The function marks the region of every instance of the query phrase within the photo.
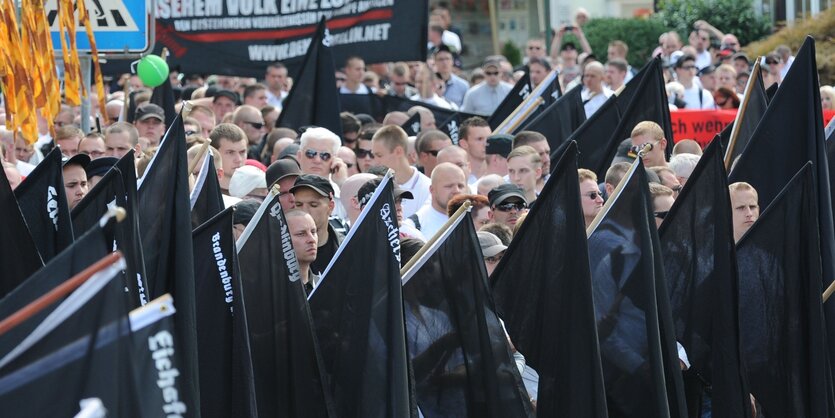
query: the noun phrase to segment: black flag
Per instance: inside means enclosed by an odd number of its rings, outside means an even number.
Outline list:
[[[556,151],[586,120],[585,113],[581,96],[582,86],[577,86],[569,91],[543,110],[535,117],[531,118],[520,130],[540,132],[548,141],[551,150]],[[555,160],[559,157],[555,154],[551,159]]]
[[[196,228],[219,213],[224,210],[225,206],[223,200],[214,160],[211,152],[207,149],[205,158],[191,195],[191,213],[192,227]]]
[[[726,153],[731,152],[731,163],[740,155],[749,141],[761,119],[765,113],[769,103],[769,98],[762,81],[762,77],[755,73],[751,76],[755,77],[754,84],[749,94],[746,98],[747,102],[744,113],[741,115],[739,123],[740,126],[738,135],[733,150],[727,151],[729,145],[731,132],[736,122],[729,123],[721,132],[720,136],[723,147]]]
[[[606,403],[597,333],[584,220],[580,204],[576,143],[570,142],[565,148],[554,167],[552,175],[490,279],[496,304],[514,345],[539,375],[537,415],[549,417],[603,418],[607,416]]]
[[[833,403],[832,386],[821,298],[822,288],[822,274],[815,185],[813,167],[808,162],[776,198],[738,243],[737,252],[740,285],[739,302],[742,346],[752,393],[762,406],[764,417],[831,417]]]
[[[392,180],[390,176],[386,176],[331,262],[320,283],[310,296],[310,305],[325,367],[325,373],[336,402],[339,417],[408,417],[414,412],[409,392],[408,360],[405,342],[404,315],[399,270],[400,249]]]
[[[298,74],[290,91],[284,102],[283,109],[276,123],[277,127],[286,127],[296,130],[301,127],[313,125],[326,128],[341,136],[342,132],[341,124],[339,95],[337,94],[334,62],[330,46],[332,41],[325,24],[325,18],[322,17],[317,27]]]
[[[487,119],[490,126],[491,130],[495,130],[506,118],[510,116],[517,107],[531,94],[533,87],[531,84],[529,74],[526,72],[515,84],[511,91],[505,97],[492,114]]]
[[[73,230],[64,185],[62,171],[62,158],[60,149],[56,147],[42,160],[14,192],[19,206],[44,262],[47,262],[73,242]]]
[[[749,183],[757,190],[760,208],[766,208],[794,175],[810,160],[813,164],[818,206],[817,213],[825,289],[835,278],[835,230],[833,226],[832,196],[828,180],[830,176],[827,158],[814,43],[811,37],[807,37],[788,73],[771,102],[743,152],[732,168],[729,179],[730,183],[742,181]],[[828,335],[835,341],[835,304],[824,305],[827,318]],[[829,347],[831,363],[835,360],[835,343]]]
[[[738,283],[734,252],[731,206],[727,189],[727,180],[719,141],[714,140],[707,148],[659,230],[665,273],[677,339],[685,349],[693,371],[711,387],[712,416],[716,418],[751,417],[747,385],[739,347],[739,328]]]
[[[173,125],[169,127],[157,151],[139,182],[137,197],[137,207],[149,293],[152,299],[169,292],[176,299],[178,312],[175,317],[177,344],[182,355],[181,373],[183,377],[183,388],[182,399],[189,405],[193,405],[193,414],[199,417],[199,390],[194,281],[189,191],[185,137],[182,119],[179,115]]]
[[[242,298],[249,334],[259,416],[267,417],[333,417],[333,403],[323,378],[323,367],[313,328],[312,318],[299,274],[299,268],[286,221],[276,194],[271,192],[259,208],[237,243],[243,289]]]
[[[608,202],[599,216],[600,221],[588,239],[595,307],[604,377],[610,416],[627,417],[686,417],[683,395],[683,387],[672,322],[668,299],[658,245],[658,237],[653,219],[646,176],[641,159],[638,159],[621,182],[620,191]]]
[[[200,370],[201,410],[203,417],[257,416],[252,361],[250,357],[245,311],[241,299],[241,282],[233,232],[233,208],[230,207],[203,224],[193,232],[196,306],[197,310],[197,329]]]
[[[172,85],[167,79],[162,84],[154,88],[149,102],[159,106],[164,110],[165,116],[165,126],[168,127],[172,126],[177,115],[175,107],[175,100]]]
[[[0,276],[0,298],[5,296],[20,284],[28,277],[43,266],[42,260],[7,178],[4,170],[0,170],[0,220],[0,237],[4,237],[2,247],[0,251],[0,266],[3,266],[3,272]]]
[[[494,310],[487,286],[487,274],[475,229],[469,214],[464,213],[404,276],[403,292],[408,350],[412,361],[418,405],[423,417],[533,417],[530,400],[509,350],[508,342],[502,325]]]
[[[109,238],[111,243],[115,242],[115,248],[122,252],[126,262],[124,282],[127,290],[131,295],[135,308],[149,302],[147,278],[145,271],[144,259],[136,209],[136,183],[133,150],[119,160],[113,168],[107,172],[82,200],[73,209],[71,213],[74,230],[80,233],[88,230],[98,223],[100,218],[107,212],[110,206],[114,205],[125,209],[126,215],[125,219],[114,226]]]
[[[401,125],[401,128],[406,132],[407,136],[415,136],[420,133],[421,127],[421,117],[419,112],[415,112],[406,122]]]
[[[6,318],[50,291],[74,275],[80,272],[105,256],[109,251],[112,244],[107,238],[105,230],[112,229],[112,225],[102,229],[97,223],[69,247],[57,255],[48,263],[10,293],[0,300],[0,318]],[[24,322],[3,335],[0,345],[0,353],[7,353],[13,345],[22,340],[55,306],[44,310],[31,321]]]

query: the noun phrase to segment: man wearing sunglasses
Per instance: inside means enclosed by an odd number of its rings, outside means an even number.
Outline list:
[[[675,64],[675,72],[677,80],[685,89],[683,98],[686,104],[685,109],[714,109],[715,106],[712,94],[703,88],[693,80],[698,70],[696,58],[692,55],[682,55]]]
[[[437,157],[439,152],[443,149],[452,145],[451,139],[442,131],[434,129],[422,131],[418,134],[416,141],[416,147],[418,162],[422,170],[425,175],[430,175],[437,164]]]
[[[520,216],[527,212],[527,203],[523,190],[519,187],[513,184],[502,184],[491,190],[488,195],[491,211],[489,216],[492,217],[493,222],[503,224],[507,226],[512,230],[516,224]]]
[[[501,67],[499,61],[490,59],[486,61],[482,67],[485,74],[485,81],[477,85],[470,88],[465,95],[461,111],[483,115],[491,115],[509,92],[513,86],[507,83],[501,81],[500,75],[501,71]]]
[[[583,211],[586,229],[590,226],[595,218],[602,209],[604,201],[598,185],[598,179],[596,175],[593,171],[580,168],[578,171],[581,206]]]
[[[302,173],[316,175],[329,180],[334,191],[335,209],[333,214],[341,219],[346,219],[345,209],[341,202],[339,188],[347,177],[348,170],[344,161],[336,156],[341,145],[341,140],[336,134],[325,128],[315,127],[306,130],[301,136],[299,149],[295,157],[299,163]]]
[[[242,105],[235,110],[232,118],[232,122],[243,130],[246,135],[248,142],[248,146],[252,147],[258,145],[262,141],[265,130],[264,120],[261,113],[256,107],[248,105]]]
[[[656,226],[658,228],[666,217],[675,200],[674,194],[675,194],[673,190],[663,185],[655,183],[649,183],[649,190],[652,198],[653,210]]]

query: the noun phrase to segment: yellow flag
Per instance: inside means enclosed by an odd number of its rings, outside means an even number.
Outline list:
[[[38,48],[42,58],[40,62],[42,66],[37,69],[43,75],[43,79],[46,96],[46,105],[41,109],[41,115],[46,119],[50,132],[54,137],[54,120],[60,110],[61,102],[61,97],[60,84],[57,75],[55,54],[46,13],[43,6],[43,2],[38,0],[28,0],[31,4],[34,10],[35,22],[35,26],[37,30]]]
[[[18,29],[15,6],[12,0],[3,0],[2,9],[3,21],[2,40],[2,46],[6,68],[12,72],[7,75],[4,84],[4,91],[7,95],[7,99],[11,102],[8,106],[7,120],[7,126],[15,131],[19,128],[27,142],[34,143],[38,137],[36,111],[33,94],[31,89],[32,83],[30,76],[31,69],[27,67],[27,62],[21,49],[22,41]],[[7,86],[12,88],[6,90]]]
[[[84,0],[77,0],[78,4],[79,18],[80,23],[84,26],[87,34],[91,50],[93,65],[93,70],[95,75],[96,93],[97,91],[99,109],[103,124],[108,124],[108,116],[105,109],[106,102],[103,79],[101,71],[96,43],[93,31],[91,26],[89,17]]]
[[[74,6],[72,0],[58,0],[60,36],[64,65],[64,92],[66,103],[72,106],[77,106],[81,104],[81,100],[79,94],[81,82],[80,66],[76,44],[76,24],[74,14]]]

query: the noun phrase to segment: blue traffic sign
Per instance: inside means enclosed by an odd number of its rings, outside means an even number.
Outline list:
[[[106,53],[142,53],[148,51],[152,46],[153,18],[150,12],[153,2],[149,0],[84,0],[87,8],[94,34],[98,51]],[[45,8],[55,50],[60,51],[61,47],[58,20],[57,0],[47,0]],[[79,24],[76,12],[76,22],[77,28],[76,39],[79,52],[90,52],[90,47],[85,28]]]

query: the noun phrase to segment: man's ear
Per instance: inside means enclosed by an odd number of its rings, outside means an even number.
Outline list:
[[[662,138],[659,142],[661,149],[666,151],[667,145],[667,140],[664,138]]]

